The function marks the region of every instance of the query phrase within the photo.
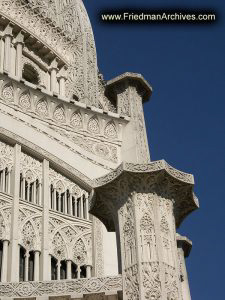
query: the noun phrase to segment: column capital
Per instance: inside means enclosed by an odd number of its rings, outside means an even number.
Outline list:
[[[23,46],[24,42],[24,32],[22,31],[20,31],[14,40],[14,44],[17,45],[18,44],[22,44]]]
[[[5,240],[3,237],[2,242],[5,243],[3,242],[8,242],[9,245],[10,241],[10,240],[5,238]]]
[[[3,33],[3,38],[5,38],[7,36],[13,37],[12,30],[13,32],[13,24],[9,23],[6,27]]]
[[[174,168],[163,160],[162,160],[144,164],[123,163],[115,170],[103,177],[96,179],[94,183],[94,188],[92,194],[90,208],[90,213],[94,215],[102,221],[109,231],[115,231],[113,216],[109,203],[112,203],[115,208],[121,206],[121,201],[125,201],[121,195],[121,186],[124,193],[131,195],[131,193],[151,193],[160,195],[160,193],[166,193],[170,195],[170,199],[174,206],[176,225],[178,228],[186,216],[199,207],[199,202],[193,191],[194,185],[194,179],[193,175],[182,172]]]

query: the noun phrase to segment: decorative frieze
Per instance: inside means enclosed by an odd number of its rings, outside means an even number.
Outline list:
[[[106,277],[85,279],[54,281],[36,282],[32,282],[10,283],[0,284],[0,291],[1,297],[32,297],[58,295],[69,295],[84,294],[101,293],[111,291],[122,291],[122,276],[117,276],[115,277]]]

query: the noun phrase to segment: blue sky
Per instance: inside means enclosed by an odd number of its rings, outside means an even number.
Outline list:
[[[178,231],[193,240],[193,249],[190,257],[187,261],[192,296],[192,300],[225,299],[225,277],[224,273],[225,261],[225,188],[225,161],[224,157],[225,147],[225,54],[225,2],[221,0],[185,0],[181,1],[169,0],[161,1],[134,0],[92,1],[84,0],[90,17],[95,35],[98,57],[99,68],[107,80],[127,71],[141,73],[152,85],[154,91],[150,102],[144,106],[148,136],[152,160],[164,159],[178,169],[194,174],[196,183],[195,190],[200,202],[200,209],[188,217]],[[182,7],[189,8],[215,9],[220,17],[216,24],[210,25],[109,25],[99,22],[98,13],[103,9],[117,9],[126,7],[149,8],[163,8]]]

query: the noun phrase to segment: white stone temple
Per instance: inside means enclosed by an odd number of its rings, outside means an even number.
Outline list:
[[[100,300],[191,300],[185,261],[191,250],[192,244],[190,240],[177,234],[176,230],[188,214],[198,208],[198,201],[193,192],[194,180],[192,175],[176,170],[164,161],[151,161],[149,151],[142,104],[150,99],[152,88],[139,73],[126,73],[106,82],[98,71],[95,43],[89,19],[82,0],[0,0],[0,299],[67,300],[73,299]]]

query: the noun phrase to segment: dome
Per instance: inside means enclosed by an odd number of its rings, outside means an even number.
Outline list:
[[[83,4],[82,0],[5,0],[0,2],[0,14],[5,17],[13,24],[19,25],[19,28],[25,31],[27,40],[31,36],[37,40],[52,53],[54,53],[60,62],[60,66],[65,65],[67,77],[66,86],[66,97],[70,99],[76,99],[87,104],[102,108],[106,106],[103,102],[110,104],[108,100],[104,97],[104,89],[101,85],[101,81],[98,74],[96,51],[95,43],[91,25],[85,8]],[[34,44],[32,51],[38,47]],[[40,53],[46,54],[44,50]]]

